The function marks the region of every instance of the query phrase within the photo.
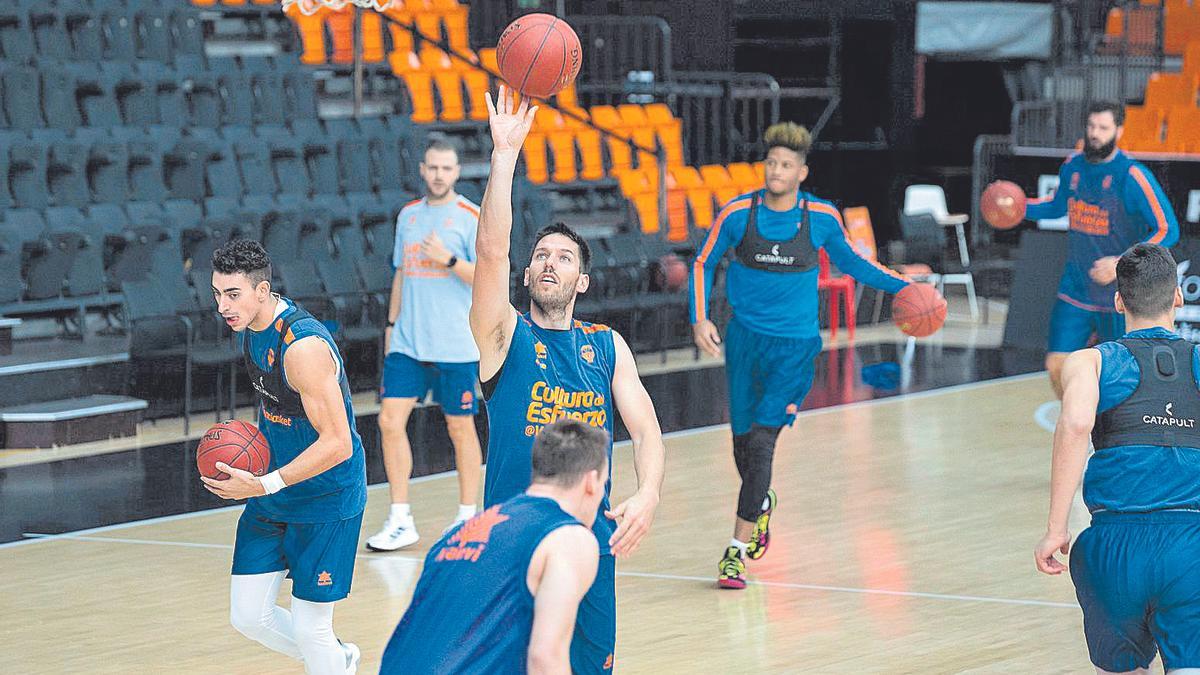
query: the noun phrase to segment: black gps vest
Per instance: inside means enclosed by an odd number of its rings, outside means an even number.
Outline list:
[[[807,196],[802,201],[802,218],[795,234],[789,239],[781,241],[766,240],[757,229],[757,209],[760,203],[759,192],[755,191],[752,197],[745,233],[735,249],[735,254],[740,263],[748,267],[771,272],[796,273],[810,271],[817,263],[817,252],[812,243],[811,235],[810,214]]]
[[[243,341],[244,362],[252,384],[258,395],[264,410],[271,415],[284,418],[306,418],[300,394],[287,385],[284,379],[284,372],[282,357],[285,344],[285,337],[293,324],[302,319],[313,317],[308,312],[298,306],[285,318],[275,320],[278,327],[278,338],[272,353],[276,355],[270,370],[262,370],[251,358],[245,335]]]
[[[1135,445],[1172,446],[1200,448],[1200,396],[1192,365],[1194,345],[1187,340],[1155,338],[1125,338],[1117,341],[1129,350],[1139,367],[1140,381],[1136,389],[1125,401],[1099,415],[1092,433],[1095,450],[1111,447]]]

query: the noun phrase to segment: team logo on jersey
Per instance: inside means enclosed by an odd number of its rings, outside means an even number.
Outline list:
[[[1155,415],[1144,415],[1142,419],[1143,423],[1169,427],[1187,428],[1190,429],[1195,427],[1195,419],[1189,419],[1177,418],[1173,416],[1173,403],[1170,402],[1165,405],[1165,416]]]
[[[1080,174],[1076,172],[1077,173],[1073,173],[1069,181],[1070,189],[1075,190],[1078,186],[1080,178]]]
[[[534,343],[535,357],[535,362],[540,368],[545,369],[547,365],[543,362],[547,357],[547,349],[545,344],[539,341]]]
[[[796,403],[789,403],[786,409],[786,415],[796,415],[798,412],[798,407]]]
[[[605,670],[609,670],[613,668],[614,662],[614,654],[611,653],[607,655],[603,668]]]
[[[586,344],[580,347],[580,357],[590,365],[594,363],[595,357],[594,349],[590,344]]]
[[[274,366],[275,360],[275,353],[273,348],[270,348],[267,353],[266,358],[267,363],[269,368]]]
[[[1106,175],[1102,182],[1102,189],[1107,190],[1111,188],[1113,180],[1113,177],[1110,175]]]
[[[292,425],[292,419],[281,415],[274,414],[264,408],[263,407],[262,412],[264,418],[273,423],[289,427]]]
[[[252,380],[252,385],[254,388],[260,395],[277,403],[280,402],[279,398],[269,391],[266,386],[262,374],[256,380]]]
[[[447,540],[446,545],[437,555],[435,560],[439,562],[449,560],[476,562],[484,551],[490,539],[492,529],[497,525],[511,518],[500,513],[500,505],[496,505],[480,513],[466,522]]]
[[[318,574],[317,583],[318,586],[329,586],[333,584],[331,574],[327,571],[322,571]]]
[[[469,410],[472,405],[474,394],[470,391],[464,391],[461,397],[461,408],[465,410]]]

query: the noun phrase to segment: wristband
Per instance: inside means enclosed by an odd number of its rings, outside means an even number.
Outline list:
[[[452,255],[446,265],[447,268],[452,268],[456,265],[458,261],[457,257]]]
[[[280,474],[278,470],[276,470],[260,477],[260,483],[268,495],[273,494],[278,492],[287,486]]]

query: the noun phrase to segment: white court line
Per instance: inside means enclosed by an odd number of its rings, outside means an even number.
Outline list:
[[[890,404],[965,391],[991,385],[1025,380],[1045,376],[1045,370],[1031,373],[1002,377],[916,392],[874,399],[870,399],[799,411],[797,418],[883,404]],[[194,518],[244,508],[242,504],[138,520],[73,531],[42,538],[33,538],[0,544],[0,549],[35,544],[67,535],[83,535],[100,533],[140,526]],[[678,438],[728,428],[728,423],[722,423],[664,433],[664,438]],[[457,471],[451,470],[410,479],[410,483],[425,482],[457,475]],[[367,486],[369,491],[387,488],[387,482]],[[614,443],[614,449],[631,446],[631,442],[627,440]]]
[[[1078,609],[1078,604],[1036,600],[1003,598],[908,591],[846,587],[772,581],[750,580],[747,584],[754,585],[805,590],[909,597],[918,598],[1018,605]],[[654,573],[622,572],[618,571],[615,575],[620,576],[671,580],[704,582],[713,585],[714,579],[710,577],[702,577]]]
[[[1047,601],[921,592],[834,586],[771,581],[752,580],[747,584],[779,588],[814,591],[892,596],[957,601],[1078,609],[1078,604]],[[88,542],[231,550],[234,545],[139,539],[25,533],[31,540],[62,539]],[[713,583],[713,578],[670,574],[617,571],[616,576],[623,577]],[[370,560],[397,560],[413,564],[421,564],[424,559],[405,555],[358,553],[355,558]]]

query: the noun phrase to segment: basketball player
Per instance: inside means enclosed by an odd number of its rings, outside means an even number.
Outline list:
[[[225,499],[249,499],[238,523],[231,578],[231,623],[239,632],[271,649],[303,661],[307,672],[316,675],[355,673],[360,655],[358,647],[338,641],[332,625],[335,602],[349,595],[366,493],[365,455],[355,425],[347,377],[335,342],[322,323],[291,301],[271,292],[271,261],[258,241],[234,240],[213,253],[212,289],[222,318],[240,335],[247,369],[260,401],[259,427],[270,446],[270,473],[261,477],[217,462],[217,468],[231,476],[225,480],[202,479],[209,491]],[[291,611],[274,604],[283,580],[290,575],[293,581]]]
[[[1055,552],[1070,553],[1070,572],[1084,616],[1084,629],[1091,660],[1098,672],[1146,672],[1158,649],[1167,673],[1200,673],[1200,427],[1200,351],[1173,331],[1175,310],[1183,304],[1173,256],[1163,246],[1141,243],[1120,256],[1116,268],[1115,308],[1123,314],[1128,331],[1121,339],[1069,354],[1062,368],[1063,406],[1054,437],[1048,530],[1034,552],[1038,571],[1055,576],[1068,568],[1054,557]],[[1071,548],[1067,517],[1082,473],[1084,501],[1092,515],[1091,526],[1081,533]],[[1089,461],[1089,436],[1096,449]]]
[[[734,313],[728,327],[726,364],[734,458],[741,480],[733,536],[719,564],[718,587],[736,589],[746,587],[744,557],[757,560],[765,554],[769,545],[769,520],[778,500],[770,486],[776,442],[782,427],[791,424],[814,379],[814,360],[821,350],[818,319],[818,249],[824,247],[837,268],[866,284],[894,294],[908,284],[905,279],[859,256],[847,241],[839,211],[831,203],[799,189],[809,172],[806,160],[812,142],[808,130],[790,122],[768,127],[763,140],[768,151],[765,160],[765,188],[736,198],[720,211],[690,273],[694,343],[707,353],[719,357],[721,340],[717,327],[707,316],[709,293],[721,258],[731,247],[735,254],[727,273],[727,292]]]
[[[569,648],[578,605],[595,578],[598,562],[598,543],[590,528],[606,490],[609,438],[606,432],[577,419],[562,419],[545,427],[537,436],[532,447],[532,484],[520,495],[494,505],[435,544],[426,557],[413,599],[384,651],[381,673],[401,675],[409,673],[566,673],[570,671]]]
[[[600,555],[597,577],[580,605],[571,646],[571,668],[577,673],[597,673],[612,668],[615,643],[615,557],[633,554],[650,527],[658,504],[664,469],[664,447],[654,407],[638,376],[633,356],[623,338],[608,327],[572,319],[577,294],[587,291],[590,249],[582,237],[562,223],[548,226],[536,234],[531,260],[523,275],[532,300],[528,314],[518,314],[509,300],[509,253],[512,224],[512,181],[520,150],[536,113],[525,99],[517,108],[503,85],[494,104],[488,100],[493,146],[490,175],[482,205],[477,243],[477,264],[470,319],[471,329],[480,350],[480,373],[488,408],[490,434],[484,494],[485,508],[520,494],[530,485],[531,448],[542,427],[566,416],[612,432],[614,405],[630,435],[634,449],[638,489],[630,498],[609,510],[609,481],[592,528],[598,539]]]
[[[365,542],[369,550],[392,551],[417,543],[419,537],[408,501],[408,484],[412,468],[412,454],[406,427],[416,403],[432,389],[434,401],[441,406],[455,454],[460,496],[458,512],[452,526],[474,516],[481,472],[481,451],[474,418],[477,408],[475,389],[478,376],[478,350],[470,336],[467,317],[471,300],[478,207],[453,191],[461,169],[455,148],[444,141],[434,139],[427,148],[419,169],[426,186],[426,196],[403,207],[397,219],[393,264],[395,271],[389,306],[389,325],[385,338],[387,352],[382,377],[379,421],[385,470],[388,478],[391,501],[390,512],[381,530]]]
[[[1100,101],[1088,107],[1084,149],[1068,158],[1059,170],[1059,186],[1052,198],[1027,201],[1026,218],[1034,220],[1069,217],[1068,255],[1050,321],[1048,352],[1045,363],[1057,397],[1062,398],[1060,371],[1068,353],[1085,347],[1094,333],[1100,341],[1114,340],[1124,333],[1123,318],[1113,305],[1116,261],[1121,253],[1140,240],[1172,247],[1179,239],[1179,224],[1158,182],[1146,168],[1116,147],[1123,131],[1124,105]]]

